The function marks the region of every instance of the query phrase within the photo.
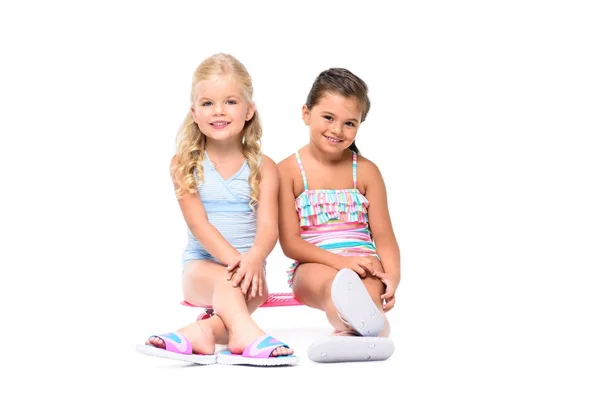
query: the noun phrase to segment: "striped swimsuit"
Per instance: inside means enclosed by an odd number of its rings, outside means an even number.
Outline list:
[[[208,221],[218,230],[229,243],[241,253],[247,253],[252,246],[256,235],[256,212],[253,212],[249,204],[251,189],[248,183],[250,168],[245,160],[240,169],[225,181],[221,176],[210,161],[206,152],[202,162],[204,175],[203,183],[198,185],[198,192],[208,217]],[[202,244],[196,240],[188,227],[187,233],[188,237],[188,243],[183,255],[183,264],[190,260],[201,259],[209,260],[223,264],[205,250]]]
[[[296,158],[302,175],[304,190],[296,199],[296,208],[299,218],[301,238],[327,251],[346,256],[373,256],[378,257],[368,224],[367,209],[369,205],[367,198],[357,189],[357,154],[353,151],[353,189],[308,189],[307,180],[303,165],[298,152],[296,152]],[[288,270],[288,284],[292,286],[293,276],[298,263],[296,260]]]

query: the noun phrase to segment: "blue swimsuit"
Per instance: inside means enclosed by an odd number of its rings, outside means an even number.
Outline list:
[[[229,243],[241,253],[247,253],[254,243],[256,232],[256,212],[253,212],[249,204],[251,191],[248,181],[250,170],[246,160],[235,174],[225,181],[213,166],[205,151],[205,157],[202,162],[204,175],[204,182],[198,185],[199,194],[207,214],[209,222],[218,230]],[[209,260],[223,264],[206,251],[200,242],[196,240],[188,227],[188,244],[183,255],[183,263],[195,259]]]

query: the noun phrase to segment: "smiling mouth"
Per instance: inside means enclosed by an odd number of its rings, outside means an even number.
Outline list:
[[[223,127],[231,123],[229,122],[222,121],[218,121],[216,122],[210,123],[211,126],[218,127]]]
[[[325,136],[324,134],[324,136],[329,142],[334,143],[340,143],[344,140],[334,138],[329,136]]]

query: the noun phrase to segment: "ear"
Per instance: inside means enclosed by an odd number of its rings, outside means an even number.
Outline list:
[[[256,110],[255,105],[253,102],[250,102],[247,111],[245,120],[248,121],[253,117]]]
[[[190,107],[190,113],[193,119],[196,124],[198,123],[196,119],[195,110],[193,105],[191,106]]]
[[[305,125],[309,125],[310,117],[310,111],[306,105],[303,105],[302,108],[302,117],[305,124]]]

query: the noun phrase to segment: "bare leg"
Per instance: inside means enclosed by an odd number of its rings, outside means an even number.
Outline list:
[[[331,286],[334,278],[338,271],[333,268],[322,264],[312,263],[305,263],[299,265],[296,269],[294,275],[292,289],[297,299],[306,305],[310,307],[325,311],[328,320],[333,327],[339,332],[344,332],[350,329],[340,318],[331,297]],[[381,312],[385,316],[383,309],[383,303],[381,296],[384,292],[384,285],[379,279],[371,276],[362,279],[362,280],[370,296]],[[384,328],[379,335],[381,337],[389,337],[390,327],[386,317]],[[376,270],[383,271],[381,264],[378,259],[373,258],[373,264]]]
[[[212,302],[215,311],[220,317],[229,333],[228,347],[232,353],[239,354],[243,352],[245,348],[257,338],[265,334],[258,326],[251,317],[242,292],[239,288],[233,288],[231,282],[222,279],[218,279],[214,287]],[[272,352],[270,356],[276,356],[293,354],[293,350],[283,347],[279,347]],[[267,290],[266,283],[263,291],[266,296]]]
[[[184,268],[182,282],[184,299],[192,304],[205,305],[211,305],[214,292],[214,288],[218,281],[225,281],[225,269],[222,265],[206,260],[194,260],[187,263]],[[228,332],[219,315],[215,315],[211,318],[191,323],[177,330],[191,341],[193,354],[213,354],[215,350],[215,344],[227,344],[229,339]],[[246,304],[247,310],[250,315],[267,299],[267,290],[265,286],[263,297],[253,299]],[[164,349],[165,345],[162,339],[155,337],[150,339],[145,343]]]

